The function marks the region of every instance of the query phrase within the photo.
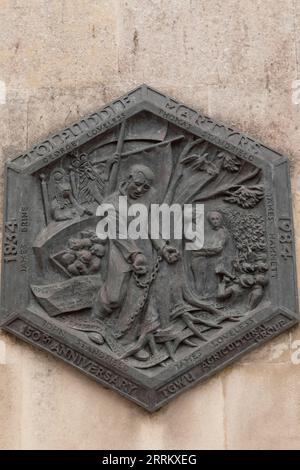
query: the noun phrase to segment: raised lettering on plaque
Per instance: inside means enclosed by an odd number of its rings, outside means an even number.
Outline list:
[[[5,205],[3,228],[1,325],[4,329],[71,364],[102,384],[111,388],[149,410],[156,410],[176,395],[208,377],[240,356],[292,326],[299,320],[298,313],[291,200],[287,158],[257,141],[147,86],[143,85],[45,140],[7,163]]]

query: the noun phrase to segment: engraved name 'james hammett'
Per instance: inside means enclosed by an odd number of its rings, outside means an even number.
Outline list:
[[[293,226],[287,158],[257,140],[211,118],[146,85],[142,85],[49,137],[7,163],[3,240],[1,306],[1,324],[4,329],[66,362],[95,380],[150,411],[156,410],[173,398],[203,380],[241,355],[267,341],[298,322],[298,310]],[[159,230],[153,235],[153,206],[176,207],[185,215],[185,207],[191,208],[190,228],[194,228],[195,207],[202,206],[202,243],[189,250],[190,237],[178,218],[174,216],[176,232]],[[115,234],[107,233],[99,209],[106,205],[112,208],[117,223]],[[125,219],[118,203],[125,199],[129,209]],[[143,227],[139,227],[137,206],[144,215]],[[144,236],[132,236],[132,226]]]

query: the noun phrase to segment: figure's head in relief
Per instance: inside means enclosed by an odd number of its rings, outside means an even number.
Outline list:
[[[51,189],[54,194],[52,195],[61,196],[66,199],[68,198],[70,194],[71,188],[70,184],[67,178],[66,172],[61,168],[56,168],[58,169],[53,170],[50,176],[50,183]]]
[[[221,227],[223,227],[224,223],[223,220],[223,216],[220,212],[216,211],[209,211],[207,215],[207,219],[212,227],[216,230],[217,229]]]
[[[126,190],[128,197],[135,200],[139,198],[149,191],[152,185],[154,179],[154,175],[151,169],[145,165],[139,164],[134,164],[129,170],[126,182]]]

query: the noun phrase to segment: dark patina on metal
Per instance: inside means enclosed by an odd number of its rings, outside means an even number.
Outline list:
[[[7,163],[3,231],[1,325],[4,329],[69,363],[100,383],[115,390],[150,411],[156,410],[180,393],[206,378],[247,352],[279,334],[299,321],[298,309],[291,197],[287,158],[257,141],[184,105],[152,88],[143,85],[58,133]],[[99,217],[95,213],[99,204],[107,202],[117,209],[116,199],[121,195],[145,204],[205,204],[205,242],[201,250],[185,251],[185,239],[150,238],[139,240],[100,240],[94,231]]]

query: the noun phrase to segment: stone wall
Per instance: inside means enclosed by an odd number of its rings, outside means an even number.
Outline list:
[[[6,159],[23,152],[28,146],[144,82],[255,137],[290,157],[297,246],[300,250],[300,82],[300,0],[0,0],[0,134],[1,170]],[[2,332],[0,336],[0,448],[31,449],[139,449],[245,449],[300,448],[300,328],[294,328],[227,369],[204,384],[194,387],[160,411],[151,415],[109,390],[103,388],[70,367]]]

